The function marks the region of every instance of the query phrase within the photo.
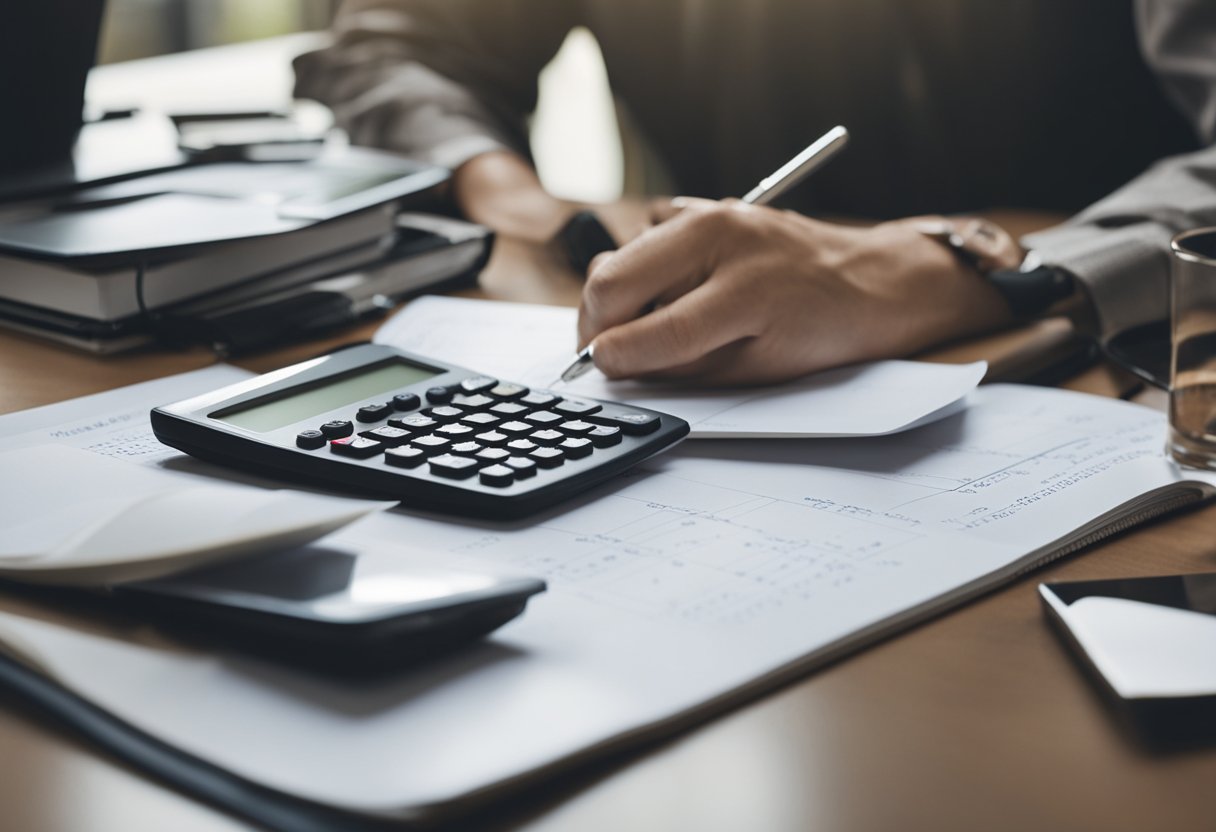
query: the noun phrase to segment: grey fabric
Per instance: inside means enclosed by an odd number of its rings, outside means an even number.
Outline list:
[[[1216,149],[1202,149],[1216,138],[1216,3],[1211,0],[919,0],[817,0],[813,3],[767,0],[348,0],[336,20],[334,45],[297,60],[297,93],[329,104],[356,142],[390,148],[452,167],[495,146],[527,153],[527,115],[535,108],[537,75],[572,26],[586,25],[599,40],[614,92],[669,166],[682,193],[713,197],[739,195],[830,125],[845,122],[854,134],[848,153],[781,204],[806,212],[875,217],[1007,207],[1072,213],[1092,204],[1063,226],[1027,239],[1049,261],[1072,269],[1090,288],[1107,332],[1165,314],[1168,239],[1176,230],[1216,221]]]
[[[1156,69],[1170,95],[1181,106],[1208,148],[1163,159],[1140,176],[1055,229],[1026,237],[1023,243],[1037,250],[1045,262],[1066,267],[1082,280],[1096,304],[1103,335],[1168,316],[1169,240],[1176,233],[1191,228],[1216,224],[1216,110],[1216,3],[1196,0],[1137,0],[1136,6],[1143,49],[1150,65]]]

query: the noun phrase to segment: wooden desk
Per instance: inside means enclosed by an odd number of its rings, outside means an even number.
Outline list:
[[[1033,588],[1040,581],[1216,570],[1216,507],[1208,507],[1135,530],[790,685],[695,731],[503,806],[484,821],[488,828],[540,830],[953,830],[1211,830],[1216,822],[1216,749],[1154,757],[1136,747],[1116,728],[1097,695],[1045,626]],[[0,696],[0,797],[6,830],[87,830],[146,829],[209,832],[248,828],[241,822],[166,789],[96,752]],[[42,404],[207,365],[215,359],[203,350],[95,358],[20,336],[0,335],[0,413]],[[574,304],[580,285],[541,251],[503,239],[483,279],[482,297]],[[236,363],[261,372],[371,334],[374,324],[323,341],[297,345]],[[1098,369],[1081,375],[1067,385],[1101,392],[1124,389],[1121,377]],[[13,601],[0,599],[0,609],[15,609]]]

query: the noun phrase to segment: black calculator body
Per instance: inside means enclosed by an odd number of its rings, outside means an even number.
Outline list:
[[[685,420],[648,409],[529,388],[382,345],[368,344],[349,348],[151,411],[151,424],[159,441],[200,458],[286,480],[398,500],[407,506],[492,518],[513,518],[543,509],[605,480],[681,440],[690,430]]]

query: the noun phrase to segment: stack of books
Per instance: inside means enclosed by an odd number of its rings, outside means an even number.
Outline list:
[[[117,352],[157,340],[206,341],[233,353],[357,318],[409,293],[473,280],[487,258],[493,237],[484,227],[436,216],[401,211],[425,202],[450,176],[447,170],[372,151],[344,147],[309,161],[273,163],[228,162],[197,165],[85,189],[65,195],[0,206],[0,326],[40,335],[99,353]]]

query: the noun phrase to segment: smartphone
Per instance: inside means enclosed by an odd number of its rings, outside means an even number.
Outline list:
[[[1197,574],[1040,584],[1039,592],[1046,616],[1112,704],[1118,716],[1142,739],[1151,743],[1188,744],[1216,742],[1216,572]]]
[[[327,671],[370,672],[397,670],[469,645],[522,613],[532,595],[545,591],[545,583],[537,578],[504,576],[446,567],[435,559],[404,559],[400,552],[359,553],[315,544],[292,551],[195,570],[166,578],[118,585],[112,589],[112,599],[125,609],[159,626],[207,646],[250,652],[278,661]]]

